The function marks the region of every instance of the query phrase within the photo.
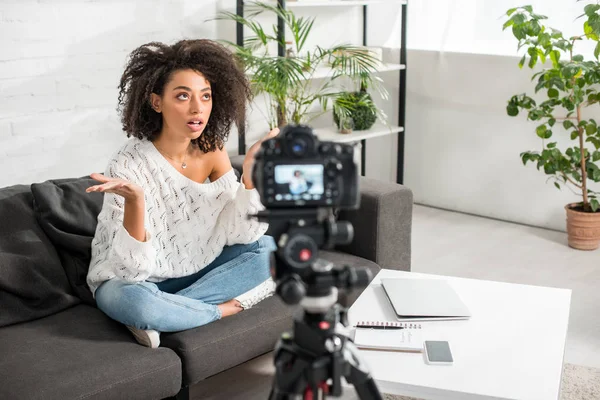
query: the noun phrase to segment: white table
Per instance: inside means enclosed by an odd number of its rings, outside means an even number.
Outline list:
[[[427,399],[517,399],[522,400],[535,399],[546,400],[559,398],[563,360],[568,324],[571,294],[570,290],[404,272],[383,269],[350,309],[348,315],[350,324],[354,326],[358,321],[371,320],[395,321],[395,315],[380,284],[381,277],[447,279],[470,309],[473,315],[470,320],[421,322],[424,340],[448,340],[454,357],[453,366],[434,366],[425,364],[422,354],[365,350],[360,350],[361,356],[368,366],[381,392]]]

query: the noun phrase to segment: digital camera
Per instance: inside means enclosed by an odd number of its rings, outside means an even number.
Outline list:
[[[357,209],[359,205],[358,169],[353,145],[318,140],[311,127],[304,125],[287,125],[281,129],[279,135],[263,142],[255,157],[253,172],[253,182],[259,193],[263,204],[267,209],[288,208],[310,208],[333,207],[345,209]]]

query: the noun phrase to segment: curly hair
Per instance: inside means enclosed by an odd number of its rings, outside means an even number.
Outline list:
[[[247,103],[251,98],[250,86],[234,55],[222,45],[210,40],[181,40],[171,46],[158,42],[150,42],[139,47],[131,53],[119,84],[118,110],[121,115],[121,122],[128,137],[133,136],[139,139],[145,138],[152,141],[158,136],[162,128],[162,115],[154,111],[150,104],[151,92],[161,96],[174,71],[191,69],[201,73],[211,83],[213,104],[211,115],[203,133],[200,137],[191,142],[201,150],[207,152],[222,149],[229,133],[232,123],[236,123],[239,128],[244,121]]]

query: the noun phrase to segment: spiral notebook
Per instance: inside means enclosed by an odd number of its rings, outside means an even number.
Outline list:
[[[360,349],[411,352],[420,353],[423,349],[423,341],[421,328],[421,324],[411,323],[375,321],[361,321],[356,324],[354,340],[355,345]]]

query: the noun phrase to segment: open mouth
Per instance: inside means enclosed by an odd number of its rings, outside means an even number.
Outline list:
[[[198,130],[202,128],[204,124],[204,121],[202,120],[192,120],[187,123],[187,125],[193,130]]]

